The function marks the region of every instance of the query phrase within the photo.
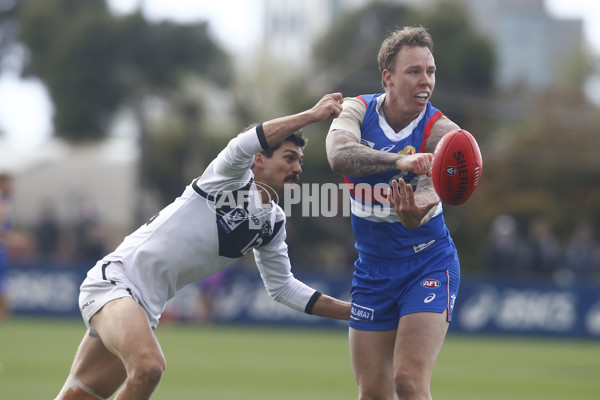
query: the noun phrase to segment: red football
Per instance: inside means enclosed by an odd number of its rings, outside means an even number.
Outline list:
[[[436,192],[444,203],[451,205],[459,205],[465,203],[470,197],[480,182],[482,171],[482,157],[477,143],[473,136],[465,130],[457,130],[446,133],[439,142],[434,152],[434,160],[432,168],[432,179]]]

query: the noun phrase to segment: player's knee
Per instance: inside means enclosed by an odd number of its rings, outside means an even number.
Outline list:
[[[389,385],[385,385],[383,382],[379,382],[369,385],[364,385],[366,384],[359,385],[359,400],[394,400],[395,396],[392,389]]]
[[[396,394],[400,400],[407,399],[417,398],[417,396],[428,391],[428,385],[422,378],[418,372],[409,368],[398,368],[394,374],[394,381]]]
[[[392,400],[395,398],[393,397],[389,397],[384,394],[379,392],[380,391],[372,391],[374,392],[362,393],[359,396],[359,400]]]
[[[155,386],[159,383],[166,368],[166,361],[162,355],[154,355],[152,356],[148,355],[134,365],[129,374],[128,380],[135,381],[146,386]]]

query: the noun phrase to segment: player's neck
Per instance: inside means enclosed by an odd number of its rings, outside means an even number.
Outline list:
[[[382,116],[383,116],[387,123],[395,132],[399,132],[411,123],[420,114],[405,113],[396,111],[397,107],[394,106],[391,101],[386,98],[380,108]]]
[[[278,196],[275,192],[261,185],[263,187],[259,187],[259,194],[260,192],[262,206],[265,206],[271,203],[271,199],[272,200]]]

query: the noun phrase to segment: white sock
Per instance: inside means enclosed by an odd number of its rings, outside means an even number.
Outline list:
[[[71,400],[69,399],[77,400],[81,399],[82,400],[86,399],[95,400],[106,400],[98,395],[90,388],[84,385],[78,378],[73,375],[69,375],[61,391],[58,396],[55,400]],[[90,395],[85,397],[81,397],[83,394]]]

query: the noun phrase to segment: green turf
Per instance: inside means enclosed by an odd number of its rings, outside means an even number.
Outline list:
[[[315,400],[356,399],[357,395],[348,356],[346,331],[340,330],[316,330],[234,326],[189,326],[173,324],[160,326],[157,332],[167,359],[167,371],[153,398],[159,400],[211,399],[278,400],[310,399]],[[476,337],[450,335],[447,340],[434,372],[432,387],[433,398],[437,400],[503,399],[518,400],[588,400],[600,398],[600,344],[596,341],[576,341],[523,338]],[[64,381],[77,346],[84,332],[83,324],[78,320],[14,318],[0,325],[0,399],[53,399]]]

